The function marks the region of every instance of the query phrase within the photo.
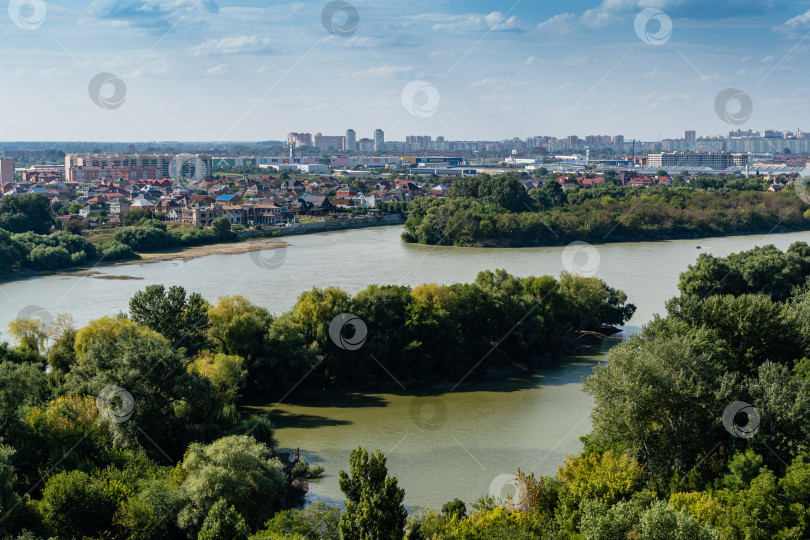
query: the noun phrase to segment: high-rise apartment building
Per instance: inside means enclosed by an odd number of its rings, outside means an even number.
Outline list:
[[[314,138],[314,146],[323,151],[327,151],[331,149],[336,150],[342,150],[345,144],[344,136],[325,136],[320,133],[317,133]]]
[[[14,181],[14,165],[12,159],[0,159],[0,185]]]
[[[288,133],[287,143],[293,147],[308,146],[313,146],[312,134],[308,133]]]
[[[167,178],[200,181],[212,174],[213,162],[211,155],[189,154],[109,154],[105,155],[85,154],[66,154],[65,159],[65,176],[67,181],[87,182],[97,180],[112,180],[120,178],[130,181]]]
[[[385,147],[384,136],[384,132],[380,129],[376,129],[374,133],[374,151],[384,151]]]
[[[345,137],[345,141],[343,150],[352,151],[357,151],[357,145],[356,134],[355,130],[351,129],[347,129]]]
[[[708,167],[715,170],[723,170],[733,167],[745,166],[750,163],[750,155],[741,153],[711,152],[702,153],[684,152],[665,152],[663,153],[652,153],[648,154],[648,167],[653,168],[690,167]]]

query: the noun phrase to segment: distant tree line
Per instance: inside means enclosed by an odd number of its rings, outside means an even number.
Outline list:
[[[136,251],[150,251],[182,246],[189,246],[236,241],[236,236],[228,219],[223,217],[213,220],[210,228],[194,227],[168,233],[165,222],[148,218],[140,212],[127,216],[131,220],[137,220],[142,225],[118,230],[114,239],[95,244],[79,234],[81,227],[75,227],[68,223],[60,230],[52,230],[58,224],[48,198],[41,194],[22,194],[0,198],[0,273],[20,268],[35,270],[53,270],[91,264],[137,258]]]
[[[490,177],[472,177],[453,181],[446,199],[419,198],[409,208],[409,218],[405,225],[404,241],[426,244],[508,246],[563,245],[577,240],[595,243],[630,241],[642,241],[793,230],[807,230],[810,226],[810,213],[807,206],[791,187],[777,193],[765,192],[761,182],[740,179],[725,181],[711,177],[693,179],[688,186],[647,188],[612,186],[563,189],[557,181],[549,178],[541,188],[527,191],[518,179],[508,175]]]
[[[116,241],[108,241],[97,245],[92,243],[82,236],[65,231],[50,232],[56,223],[53,211],[47,197],[41,194],[22,194],[0,198],[0,272],[6,272],[16,268],[25,268],[35,270],[51,270],[93,263],[102,260],[110,261],[132,258],[136,255],[128,246]]]

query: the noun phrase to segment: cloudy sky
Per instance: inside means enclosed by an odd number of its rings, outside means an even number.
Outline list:
[[[314,2],[284,3],[267,0],[61,0],[11,0],[0,24],[0,66],[2,70],[0,140],[282,140],[290,130],[339,135],[351,126],[362,137],[371,137],[375,128],[384,129],[388,140],[402,140],[410,134],[442,135],[456,141],[551,135],[619,134],[646,140],[679,137],[685,129],[696,129],[699,135],[723,134],[733,127],[716,113],[716,96],[732,87],[750,97],[752,110],[739,116],[742,129],[809,129],[808,102],[810,98],[810,1],[746,0],[570,0],[564,2],[467,0]],[[732,101],[731,115],[742,105]]]

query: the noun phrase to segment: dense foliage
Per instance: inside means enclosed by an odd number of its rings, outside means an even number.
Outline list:
[[[667,317],[658,317],[643,328],[643,332],[611,350],[607,364],[599,366],[584,388],[594,396],[593,429],[582,455],[570,458],[555,476],[538,478],[517,471],[517,494],[502,502],[483,497],[469,516],[456,504],[447,504],[441,513],[432,510],[410,516],[410,539],[568,538],[612,539],[797,539],[810,537],[810,426],[806,417],[810,407],[810,262],[808,244],[796,243],[786,253],[769,246],[722,258],[703,256],[681,276],[681,296],[667,303]],[[726,413],[736,401],[745,406]]]
[[[47,234],[55,222],[49,199],[43,194],[21,194],[12,196],[5,196],[0,199],[0,228],[12,233],[33,232],[39,234]]]
[[[132,258],[136,255],[128,246],[116,241],[110,241],[97,245],[92,243],[82,236],[68,231],[70,227],[51,233],[51,228],[55,223],[53,210],[47,198],[39,193],[0,197],[0,272],[7,272],[16,268],[25,268],[35,270],[53,270],[99,262],[100,260],[112,261]]]
[[[227,218],[216,218],[209,228],[196,227],[168,233],[164,222],[146,219],[141,226],[123,229],[117,232],[114,239],[97,244],[91,242],[80,234],[83,228],[70,222],[64,225],[61,231],[51,232],[56,223],[53,209],[46,196],[39,194],[25,194],[0,197],[0,273],[20,268],[35,270],[52,270],[136,258],[136,251],[152,251],[180,246],[190,246],[235,241],[236,237]]]
[[[526,190],[516,178],[509,176],[494,176],[455,180],[446,199],[420,198],[410,205],[403,240],[410,242],[445,245],[560,245],[580,240],[594,243],[703,237],[791,230],[810,229],[810,213],[806,204],[790,188],[778,193],[764,192],[758,183],[728,182],[718,188],[708,179],[704,179],[705,188],[699,188],[702,179],[694,179],[689,186],[647,188],[610,186],[587,189],[573,188],[564,191],[556,180],[550,179],[539,189]]]
[[[230,222],[227,218],[222,217],[214,219],[210,228],[204,228],[200,226],[179,232],[168,232],[165,223],[158,221],[149,221],[140,226],[122,229],[115,234],[116,241],[128,246],[135,251],[153,251],[180,246],[190,246],[235,241],[236,235],[232,232]]]
[[[565,331],[597,329],[603,324],[621,324],[633,311],[621,294],[597,280],[571,276],[517,279],[503,272],[482,272],[473,284],[409,287],[372,286],[352,297],[336,288],[304,293],[292,311],[276,318],[241,297],[222,298],[215,306],[177,287],[150,286],[132,298],[129,314],[98,319],[77,330],[61,317],[49,333],[34,319],[16,321],[9,330],[19,345],[0,348],[0,534],[100,538],[235,538],[248,535],[263,540],[460,539],[617,539],[734,540],[797,539],[810,537],[810,282],[810,245],[797,242],[784,253],[771,245],[723,258],[703,256],[681,276],[681,295],[667,302],[667,313],[615,348],[584,385],[594,399],[593,428],[580,455],[570,456],[554,476],[541,477],[516,471],[516,493],[502,501],[485,495],[469,509],[460,499],[406,516],[403,493],[380,451],[353,450],[348,471],[339,472],[339,485],[346,499],[344,511],[319,504],[304,510],[288,508],[296,477],[308,471],[276,451],[271,424],[263,417],[248,417],[238,407],[246,388],[262,394],[290,389],[304,369],[313,371],[311,383],[345,386],[385,380],[363,354],[371,354],[398,376],[428,382],[446,374],[462,375],[473,366],[450,359],[485,357],[490,368],[564,345]],[[348,352],[362,326],[340,314],[350,312],[364,321],[367,337],[361,348]],[[502,357],[492,350],[497,331],[514,337]],[[342,334],[329,331],[334,319],[355,329]]]
[[[624,322],[635,311],[622,294],[596,279],[571,276],[517,279],[502,271],[482,273],[474,284],[409,288],[372,286],[353,297],[336,288],[305,292],[293,310],[277,318],[241,297],[222,298],[215,306],[180,287],[149,286],[132,297],[127,314],[97,319],[76,330],[67,316],[60,316],[49,326],[37,318],[15,320],[8,329],[18,346],[0,345],[0,537],[27,532],[40,536],[108,538],[221,538],[252,531],[264,538],[288,538],[287,531],[313,538],[339,534],[344,538],[403,538],[407,516],[402,491],[388,474],[383,455],[359,449],[352,454],[351,469],[339,477],[348,500],[344,514],[322,510],[279,512],[300,500],[302,480],[323,470],[277,452],[272,425],[265,416],[248,415],[240,406],[246,389],[263,398],[286,391],[311,372],[301,389],[327,383],[347,388],[391,379],[381,368],[373,369],[371,355],[403,379],[431,382],[443,377],[476,375],[474,357],[481,358],[503,333],[520,321],[508,351],[488,355],[487,367],[500,367],[516,360],[530,361],[540,354],[571,344],[562,335]],[[353,344],[351,332],[336,335],[331,323],[350,309],[365,320],[368,337],[361,352],[340,347],[341,336]],[[483,343],[467,343],[461,335],[481,336]]]
[[[372,285],[353,297],[336,288],[316,289],[302,294],[292,310],[275,319],[267,326],[267,314],[238,300],[228,300],[214,308],[212,334],[222,353],[243,355],[248,359],[249,371],[248,392],[261,394],[269,389],[282,392],[303,378],[305,386],[346,388],[382,382],[392,383],[391,374],[405,386],[424,385],[446,380],[457,381],[495,369],[511,367],[516,363],[538,364],[546,354],[572,350],[581,330],[600,330],[605,325],[620,325],[632,316],[636,306],[626,303],[626,295],[595,278],[586,278],[564,273],[558,281],[549,276],[516,278],[501,270],[480,272],[474,283],[443,286],[433,284],[414,287]],[[329,334],[330,322],[342,313],[351,313],[364,323],[367,334],[362,348],[350,351],[337,346]],[[342,327],[351,340],[352,323]],[[470,361],[486,357],[486,362]]]

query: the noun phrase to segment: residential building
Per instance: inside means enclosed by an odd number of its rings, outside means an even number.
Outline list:
[[[311,133],[288,133],[287,144],[297,148],[301,146],[313,146],[313,141]]]
[[[317,133],[314,138],[314,146],[323,151],[334,150],[341,150],[345,145],[345,138],[342,136],[325,136],[320,133]]]
[[[14,164],[13,159],[0,159],[0,185],[14,182]]]
[[[114,215],[124,215],[130,209],[130,205],[126,203],[119,200],[114,200],[116,201],[111,202],[109,206],[110,213]]]
[[[202,180],[211,174],[212,166],[212,159],[210,155],[192,154],[68,154],[65,158],[65,171],[66,181],[87,182],[122,179],[126,181],[134,181],[164,178]]]
[[[381,152],[385,150],[384,132],[380,129],[376,129],[374,133],[374,151]]]
[[[222,216],[222,211],[220,207],[211,207],[191,206],[180,210],[181,221],[184,225],[191,226],[195,226],[200,225],[207,228],[215,218]]]
[[[347,129],[346,134],[344,140],[344,146],[343,150],[350,151],[356,151],[357,147],[356,134],[355,130],[351,129]]]
[[[735,154],[723,152],[710,152],[704,153],[682,152],[666,152],[658,153],[648,154],[647,161],[648,168],[687,167],[706,167],[716,170],[724,170],[731,167],[748,165],[750,162],[750,154]]]

